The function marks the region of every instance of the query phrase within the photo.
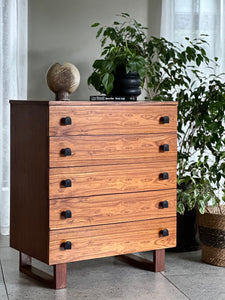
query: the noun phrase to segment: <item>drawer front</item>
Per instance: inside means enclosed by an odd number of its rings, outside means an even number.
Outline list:
[[[165,133],[176,133],[177,127],[177,110],[176,106],[130,106],[74,106],[70,107],[62,106],[49,106],[49,135],[52,136],[81,135],[99,135],[122,134]],[[163,123],[163,117],[169,117],[169,123]],[[65,126],[65,120],[70,120],[70,121]]]
[[[176,161],[173,161],[165,163],[132,164],[122,165],[111,165],[87,167],[65,168],[54,168],[49,170],[49,199],[59,198],[83,196],[122,193],[166,189],[171,189],[176,188]],[[168,175],[168,179],[162,179],[162,175]]]
[[[176,134],[162,134],[154,135],[156,134],[146,135],[116,135],[94,136],[80,136],[58,137],[50,137],[50,167],[86,166],[88,165],[107,164],[130,163],[134,162],[151,161],[167,161],[176,160],[177,140]]]
[[[168,190],[147,192],[123,194],[109,195],[74,198],[59,199],[50,201],[50,229],[59,229],[94,225],[114,223],[134,221],[166,217],[176,216],[176,189]]]
[[[175,216],[170,218],[166,218],[133,222],[105,225],[104,225],[58,230],[50,231],[49,260],[49,264],[63,263],[82,260],[123,254],[137,252],[173,247],[176,245],[176,220]],[[65,242],[71,242],[71,249],[64,250]],[[162,230],[168,229],[168,236],[162,236]]]

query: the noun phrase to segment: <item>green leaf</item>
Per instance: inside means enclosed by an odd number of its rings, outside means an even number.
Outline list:
[[[95,23],[90,26],[92,27],[96,27],[100,25],[100,23]]]
[[[124,16],[130,17],[131,16],[127,13],[122,12],[121,15]]]
[[[96,37],[97,38],[100,36],[103,30],[103,27],[101,27],[98,31]]]
[[[177,209],[178,213],[183,214],[184,214],[185,208],[184,204],[182,202],[178,202],[177,205]]]
[[[106,73],[103,77],[102,82],[104,87],[106,91],[106,93],[108,96],[113,88],[113,85],[114,77],[112,73]]]
[[[204,214],[205,210],[205,202],[203,200],[199,200],[198,203],[198,208],[200,213],[203,214]]]
[[[214,197],[210,200],[212,201],[212,206],[215,206],[216,204],[216,199]]]
[[[205,208],[201,207],[198,208],[200,213],[203,214],[205,213]]]

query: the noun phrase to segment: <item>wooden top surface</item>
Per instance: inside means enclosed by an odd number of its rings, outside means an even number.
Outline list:
[[[146,100],[138,101],[88,101],[90,100],[84,101],[77,100],[71,101],[61,101],[49,100],[51,101],[45,100],[31,100],[33,101],[27,100],[9,100],[10,104],[36,104],[40,105],[41,104],[51,106],[107,106],[115,106],[119,105],[130,106],[136,105],[147,106],[176,106],[178,105],[178,102],[168,101],[150,101]]]

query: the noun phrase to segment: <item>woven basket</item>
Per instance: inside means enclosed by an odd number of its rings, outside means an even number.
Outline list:
[[[198,212],[197,219],[199,236],[201,244],[202,254],[202,261],[212,265],[221,266],[225,267],[225,206],[221,206],[222,208],[223,214],[220,213],[218,208],[209,207],[210,214],[207,212],[203,215]]]

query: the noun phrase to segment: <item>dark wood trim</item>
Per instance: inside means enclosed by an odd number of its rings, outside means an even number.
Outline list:
[[[49,156],[48,127],[48,105],[35,105],[28,102],[18,105],[15,100],[11,106],[11,177],[10,192],[11,196],[10,207],[10,246],[39,260],[48,263],[49,235],[49,203],[48,199],[49,177]]]
[[[19,268],[20,272],[24,273],[32,278],[41,282],[48,287],[55,289],[61,289],[66,288],[67,280],[67,264],[58,264],[53,266],[54,268],[54,275],[52,276],[32,266],[32,259],[30,256],[20,252],[19,263]]]
[[[15,103],[17,104],[26,103],[29,101],[30,104],[47,104],[50,106],[118,106],[116,105],[122,106],[120,105],[127,106],[136,106],[138,103],[138,107],[140,105],[147,106],[151,105],[152,106],[177,106],[179,102],[167,101],[161,101],[163,102],[155,101],[142,100],[136,101],[100,101],[78,100],[70,101],[66,100],[62,101],[48,100],[10,100],[9,102],[14,104]]]

